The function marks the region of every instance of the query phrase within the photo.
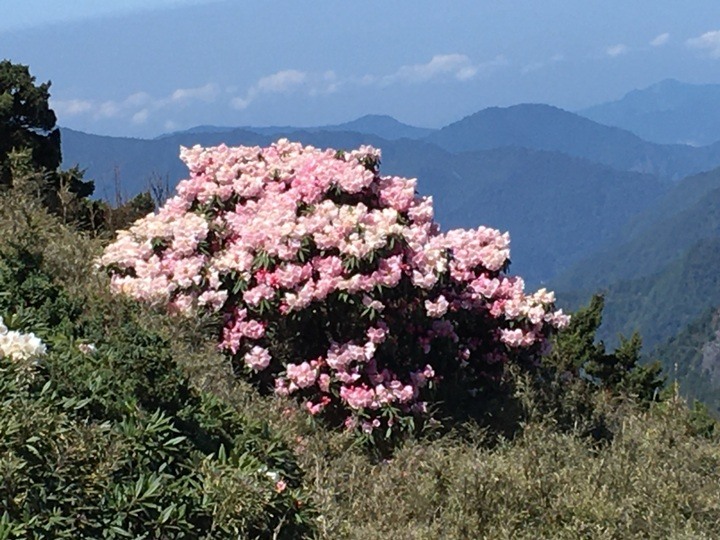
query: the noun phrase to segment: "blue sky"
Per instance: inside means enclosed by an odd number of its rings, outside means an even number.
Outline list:
[[[39,81],[52,80],[53,104],[61,125],[101,134],[148,136],[201,124],[228,125],[315,125],[347,121],[368,113],[389,114],[407,123],[436,127],[488,106],[540,101],[573,110],[620,97],[626,92],[670,77],[693,83],[720,83],[720,11],[715,0],[695,0],[690,5],[668,0],[587,0],[441,1],[413,0],[346,2],[324,0],[302,1],[125,0],[121,2],[33,0],[1,0],[0,57],[28,65]]]

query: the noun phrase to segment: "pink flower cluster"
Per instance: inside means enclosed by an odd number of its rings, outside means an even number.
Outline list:
[[[452,230],[442,235],[433,219],[432,198],[416,196],[416,180],[378,175],[380,152],[367,146],[347,153],[319,149],[281,140],[267,148],[247,147],[182,148],[181,157],[190,169],[190,177],[178,185],[177,194],[157,212],[138,221],[107,248],[99,263],[111,273],[113,290],[142,301],[166,306],[171,312],[191,315],[200,311],[218,313],[224,317],[220,346],[255,380],[272,384],[277,394],[301,396],[310,414],[332,413],[347,425],[371,431],[382,424],[392,426],[398,416],[426,411],[424,392],[450,372],[462,374],[468,380],[494,376],[513,358],[537,358],[551,332],[566,325],[569,317],[553,309],[554,295],[544,290],[526,295],[522,279],[503,275],[509,256],[509,236],[492,229]]]

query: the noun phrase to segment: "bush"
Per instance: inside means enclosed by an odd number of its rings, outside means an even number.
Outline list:
[[[413,416],[425,412],[431,388],[442,383],[448,397],[477,390],[502,376],[506,363],[534,366],[552,330],[567,324],[567,316],[552,310],[553,295],[544,290],[525,296],[521,278],[507,277],[509,235],[483,227],[470,231],[454,230],[442,235],[433,220],[432,200],[415,196],[415,180],[378,175],[379,152],[369,147],[346,153],[312,148],[282,140],[268,148],[185,148],[180,152],[192,175],[178,185],[178,193],[157,214],[138,221],[107,248],[100,262],[112,275],[113,290],[180,314],[215,313],[222,320],[221,347],[233,356],[237,369],[264,388],[273,387],[278,394],[300,396],[310,414],[321,413],[332,422],[387,436],[399,429],[413,427]]]

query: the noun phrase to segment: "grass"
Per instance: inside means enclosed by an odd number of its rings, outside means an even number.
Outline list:
[[[324,520],[322,538],[492,539],[549,538],[717,538],[720,534],[720,450],[715,443],[683,433],[682,410],[667,410],[625,415],[613,441],[603,448],[571,433],[560,433],[551,426],[541,423],[528,424],[517,439],[489,448],[448,437],[432,442],[416,442],[403,449],[391,461],[375,464],[358,455],[340,455],[328,461],[309,456],[315,476],[313,490]]]

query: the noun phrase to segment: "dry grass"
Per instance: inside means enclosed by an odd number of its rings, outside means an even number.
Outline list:
[[[460,539],[613,538],[720,538],[720,448],[714,442],[687,434],[681,405],[646,412],[626,414],[613,441],[602,448],[572,434],[558,433],[553,427],[541,424],[527,425],[519,439],[490,449],[449,438],[427,443],[416,442],[403,449],[390,461],[375,465],[358,453],[346,453],[328,461],[305,455],[315,494],[322,516],[322,538],[377,539]]]

